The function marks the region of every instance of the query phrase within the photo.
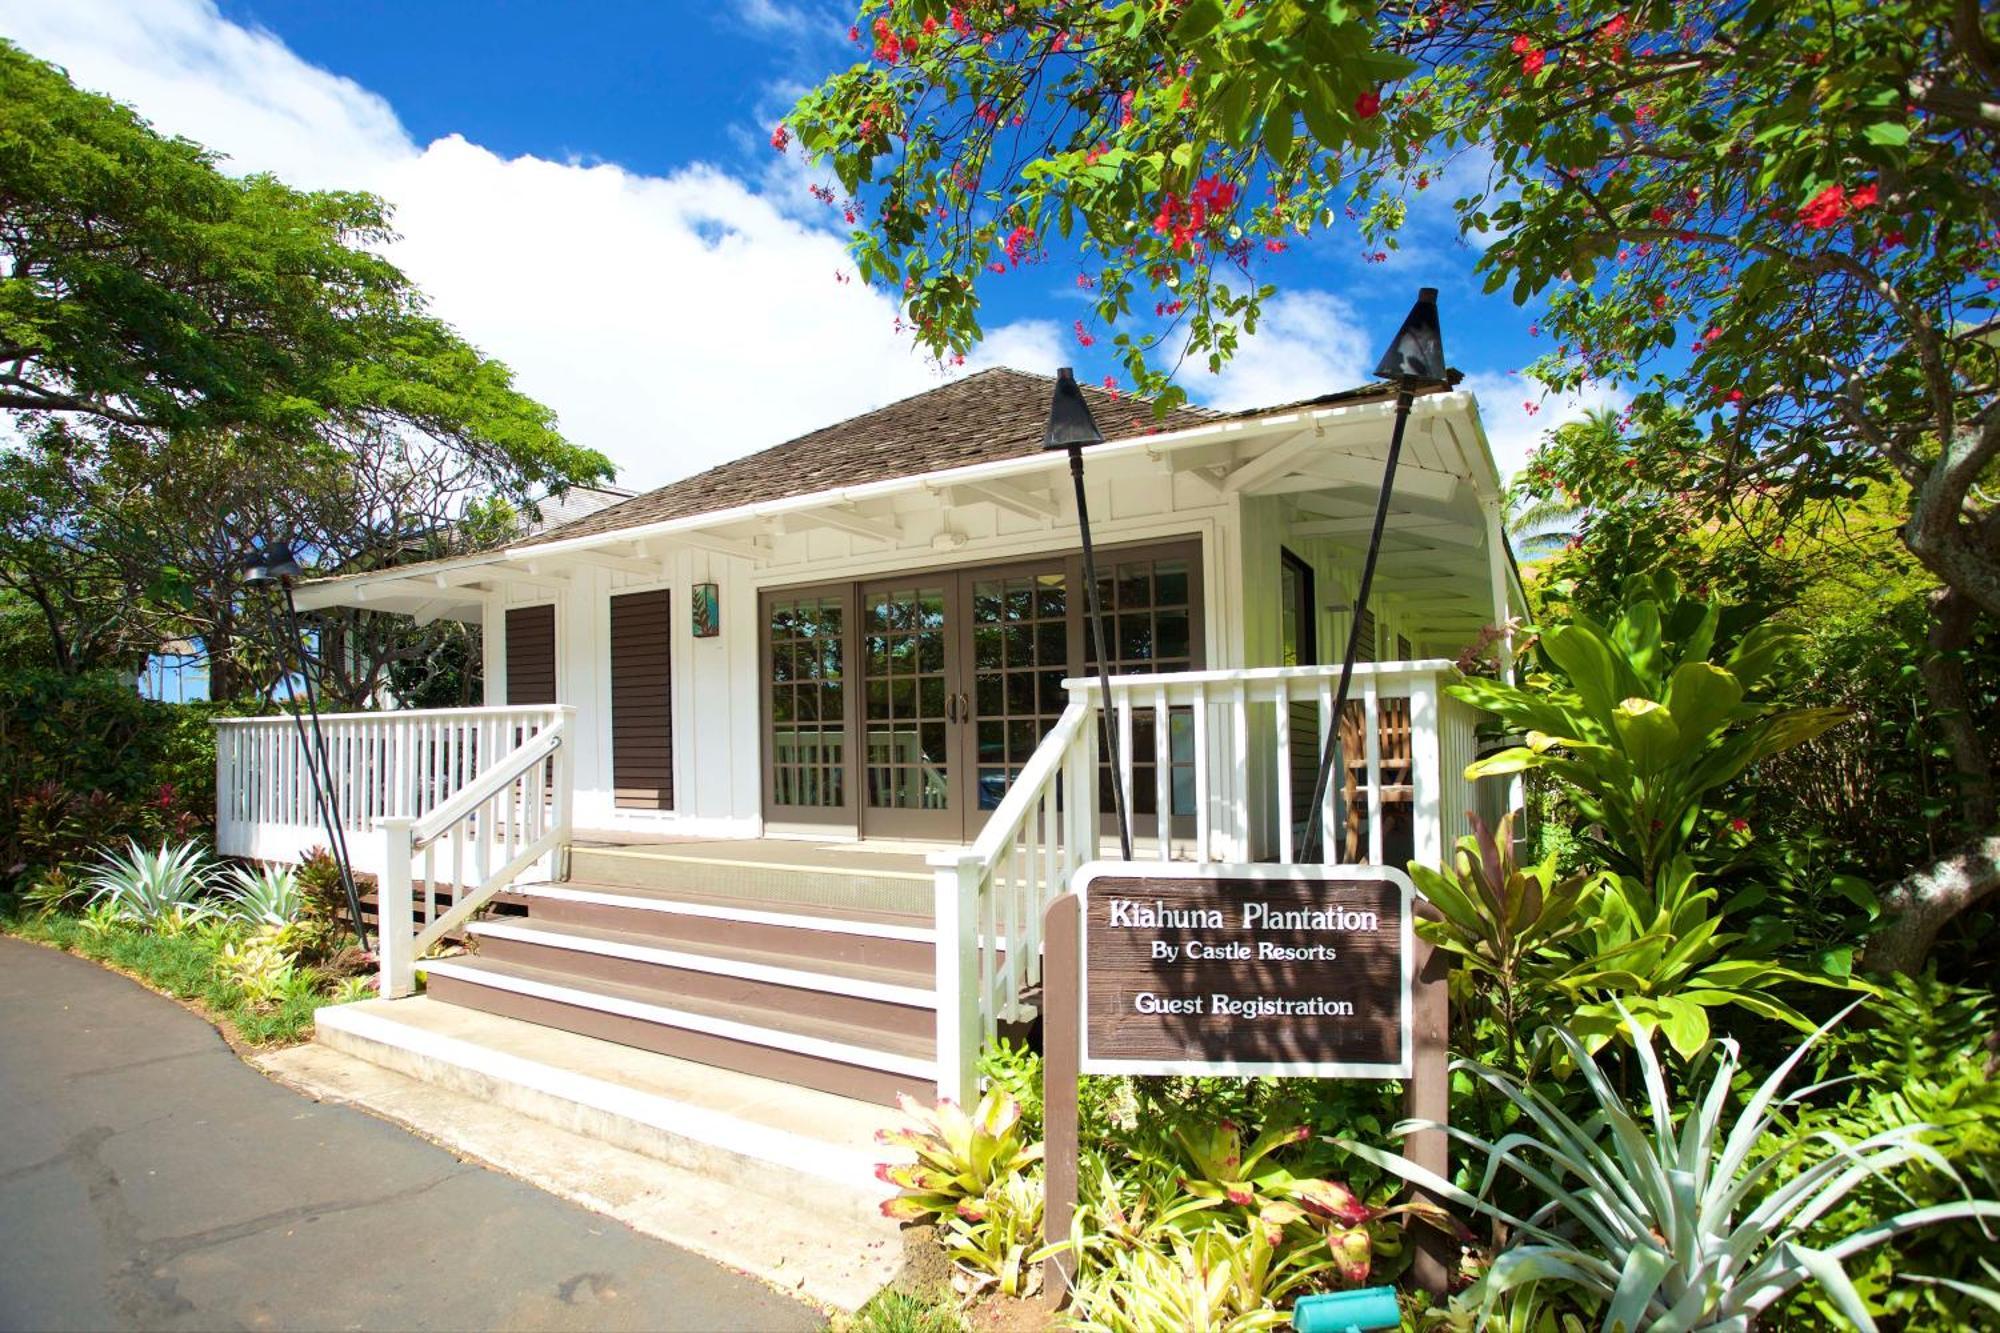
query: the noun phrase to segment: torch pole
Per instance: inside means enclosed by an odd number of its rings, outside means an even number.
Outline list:
[[[1103,628],[1103,618],[1086,499],[1083,458],[1080,445],[1070,445],[1068,453],[1078,513],[1088,610],[1094,646],[1106,748],[1122,858],[1127,861],[1132,860],[1132,843],[1118,739],[1118,730],[1114,723],[1110,690],[1109,656]]]
[[[343,825],[334,793],[331,771],[316,701],[316,693],[302,638],[290,580],[281,580],[288,635],[297,659],[311,724],[311,742],[307,757],[307,767],[315,788],[315,795],[329,839],[329,850],[335,859],[359,944],[365,951],[368,943],[359,892],[354,878]],[[299,723],[295,709],[293,713],[295,725]]]
[[[1350,617],[1350,627],[1343,662],[1315,782],[1309,818],[1298,859],[1301,864],[1323,863],[1324,817],[1326,801],[1339,748],[1340,727],[1360,646],[1362,629],[1387,518],[1407,422],[1415,391],[1407,378],[1399,385],[1392,436],[1369,543]]]

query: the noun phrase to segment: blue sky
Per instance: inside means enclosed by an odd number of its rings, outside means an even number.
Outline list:
[[[226,152],[233,170],[270,170],[301,186],[370,188],[392,200],[403,237],[390,252],[432,295],[437,312],[515,368],[523,387],[554,406],[571,436],[611,455],[627,485],[650,486],[936,384],[942,375],[893,332],[890,302],[834,277],[844,266],[838,217],[806,197],[814,177],[768,148],[769,130],[798,90],[856,56],[844,37],[849,11],[799,0],[757,0],[725,6],[342,0],[0,0],[0,33],[68,69],[79,83],[129,101],[158,125]],[[1329,234],[1266,263],[1282,292],[1261,333],[1222,377],[1190,376],[1194,398],[1236,408],[1293,399],[1361,383],[1420,284],[1441,287],[1448,352],[1478,393],[1503,468],[1512,468],[1541,432],[1587,404],[1551,401],[1530,415],[1526,387],[1507,373],[1534,358],[1530,313],[1478,292],[1473,252],[1456,242],[1441,211],[1419,219],[1408,248],[1385,264],[1364,264],[1358,235]],[[1070,265],[1057,256],[992,285],[987,310],[988,344],[972,362],[1044,371],[1069,362],[1094,381],[1115,368],[1104,350],[1078,347],[1069,324],[1083,313]]]

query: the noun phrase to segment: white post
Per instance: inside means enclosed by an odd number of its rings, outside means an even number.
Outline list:
[[[553,725],[561,732],[553,758],[552,817],[560,840],[548,859],[546,872],[550,880],[559,882],[568,878],[571,840],[575,764],[573,741],[575,727],[573,706],[563,706],[558,711]]]
[[[981,1034],[978,920],[979,861],[975,857],[950,854],[936,863],[934,920],[937,1005],[936,1075],[939,1099],[952,1099],[964,1108],[976,1102],[976,1068]]]
[[[399,998],[411,994],[414,988],[413,947],[414,940],[412,867],[413,855],[412,818],[394,815],[379,821],[385,844],[385,861],[378,879],[377,925],[376,929],[379,966],[379,994],[384,998]]]
[[[1434,867],[1443,863],[1446,850],[1443,838],[1443,813],[1441,783],[1440,722],[1438,676],[1426,675],[1413,680],[1410,692],[1412,813],[1414,828],[1414,859],[1422,865]]]
[[[1490,590],[1494,621],[1500,635],[1496,648],[1499,655],[1498,664],[1502,680],[1512,684],[1514,677],[1513,663],[1514,655],[1513,635],[1507,624],[1511,619],[1508,572],[1501,498],[1495,496],[1484,501]]]

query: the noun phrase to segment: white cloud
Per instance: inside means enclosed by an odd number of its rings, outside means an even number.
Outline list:
[[[230,170],[269,170],[300,186],[372,189],[392,201],[402,237],[390,254],[430,295],[435,312],[516,371],[520,387],[555,408],[567,435],[612,457],[624,484],[649,487],[935,385],[941,373],[892,328],[895,311],[885,296],[834,276],[851,270],[840,238],[765,191],[709,164],[694,163],[659,177],[611,166],[501,157],[456,135],[418,146],[382,97],[300,59],[271,34],[225,22],[209,0],[156,0],[123,6],[110,0],[0,0],[0,33],[68,69],[76,82],[129,102],[158,126],[230,154]],[[994,329],[977,363],[1046,367],[1058,353],[1059,331],[1038,321]]]
[[[1372,380],[1368,335],[1353,307],[1340,297],[1322,291],[1302,290],[1280,294],[1265,304],[1256,335],[1242,339],[1235,355],[1216,376],[1199,367],[1181,380],[1193,398],[1217,409],[1236,410],[1279,404],[1359,385]]]
[[[1476,394],[1482,418],[1502,480],[1510,480],[1550,431],[1600,408],[1622,410],[1630,401],[1630,393],[1599,383],[1590,383],[1574,394],[1552,395],[1526,376],[1493,372],[1470,373],[1460,387]]]

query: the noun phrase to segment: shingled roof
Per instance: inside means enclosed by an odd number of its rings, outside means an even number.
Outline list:
[[[526,546],[594,535],[745,505],[1039,453],[1054,383],[1053,378],[998,367],[973,374],[659,488],[535,536]],[[1097,423],[1108,440],[1194,427],[1219,419],[1221,414],[1197,407],[1180,407],[1155,418],[1151,400],[1087,387],[1083,390]]]

